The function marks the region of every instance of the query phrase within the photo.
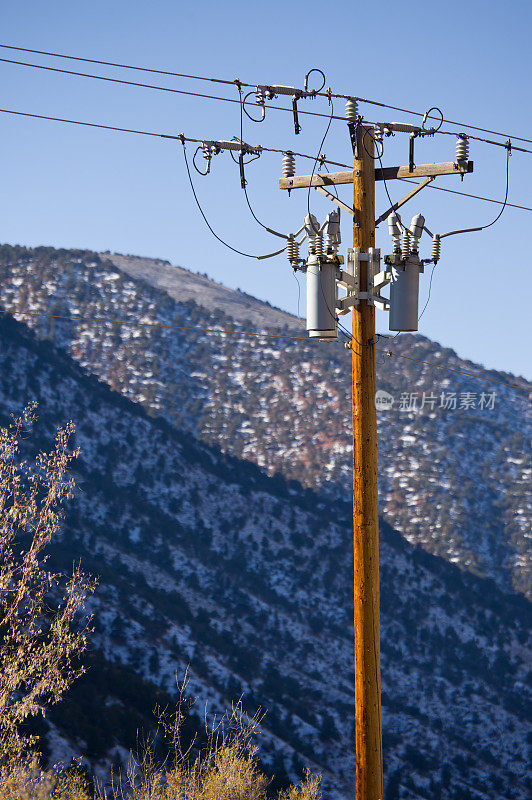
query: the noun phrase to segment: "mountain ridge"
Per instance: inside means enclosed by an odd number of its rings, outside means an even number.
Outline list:
[[[258,331],[249,319],[240,321],[220,309],[198,305],[192,297],[179,303],[144,279],[133,278],[108,261],[108,254],[38,248],[0,248],[0,297],[6,311],[129,321],[128,326],[33,317],[28,321],[40,337],[50,339],[118,391],[174,425],[241,458],[254,461],[271,475],[279,472],[302,485],[319,490],[328,504],[350,497],[351,472],[350,373],[349,354],[339,345],[271,338],[281,329],[267,328],[265,338],[244,336]],[[460,373],[472,365],[424,337],[405,334],[390,345],[397,357],[377,356],[378,386],[396,397],[392,411],[378,414],[380,506],[386,520],[413,543],[494,579],[508,591],[516,589],[532,597],[532,550],[528,533],[532,520],[529,480],[532,473],[529,454],[530,407],[526,393],[489,382],[506,377],[502,372],[476,369],[486,382]],[[235,329],[242,337],[209,336],[201,328]],[[413,395],[419,408],[402,412],[402,400]],[[493,395],[493,408],[479,408],[481,393]],[[458,406],[469,397],[476,398],[476,408]],[[232,292],[211,282],[211,292]],[[422,362],[439,363],[457,372],[439,369]],[[454,392],[456,409],[444,407]],[[256,300],[264,316],[271,310]],[[421,402],[432,397],[432,404],[420,409]],[[187,273],[194,286],[196,276]]]
[[[259,325],[264,325],[268,328],[283,327],[305,330],[305,320],[292,313],[270,305],[268,302],[238,290],[231,289],[210,277],[206,273],[194,272],[166,260],[107,251],[97,253],[101,258],[108,261],[133,278],[142,279],[155,288],[161,289],[175,300],[181,302],[191,300],[208,310],[215,306],[240,322],[247,320]],[[501,379],[510,379],[532,392],[532,381],[521,375],[491,367],[458,354],[453,348],[448,348],[440,342],[429,338],[422,334],[416,334],[415,338],[431,342],[439,348],[451,350],[456,358],[473,369],[477,368],[490,375],[494,375]],[[379,333],[378,336],[393,338],[392,334]]]
[[[95,642],[105,657],[170,690],[189,664],[190,691],[215,711],[222,711],[242,694],[251,713],[259,706],[267,711],[259,742],[269,768],[297,779],[305,762],[324,771],[327,797],[350,797],[353,777],[352,690],[351,510],[348,503],[326,504],[318,491],[303,490],[281,476],[269,477],[257,465],[228,454],[159,419],[91,376],[62,350],[6,316],[0,320],[0,412],[2,422],[29,400],[39,399],[41,416],[26,446],[45,445],[58,425],[73,417],[77,421],[76,444],[83,452],[75,469],[81,486],[69,507],[61,540],[52,549],[52,563],[66,569],[80,557],[85,568],[102,576],[93,606],[96,616]],[[505,595],[498,587],[412,545],[381,520],[382,653],[386,800],[413,796],[464,798],[464,781],[486,797],[524,799],[528,792],[524,771],[530,677],[527,672],[531,604],[520,596]],[[63,733],[73,751],[77,747],[94,768],[103,769],[103,762]],[[117,756],[116,742],[109,752],[109,761]]]
[[[208,309],[214,306],[240,321],[247,320],[254,324],[270,327],[281,327],[304,328],[304,322],[288,312],[272,306],[268,303],[239,290],[233,290],[209,277],[206,273],[194,273],[180,266],[174,265],[167,261],[108,252],[98,254],[132,277],[143,279],[155,288],[161,289],[168,293],[170,297],[180,302],[191,300]]]

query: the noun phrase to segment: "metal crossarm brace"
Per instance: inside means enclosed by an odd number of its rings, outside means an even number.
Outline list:
[[[375,305],[384,310],[389,310],[389,301],[377,291],[391,281],[391,274],[388,270],[375,272],[380,268],[380,248],[369,248],[368,254],[361,252],[359,248],[349,248],[347,254],[347,271],[340,271],[337,283],[348,290],[348,294],[337,301],[338,314],[345,314],[352,307],[357,305],[361,299],[365,299],[371,305]],[[365,261],[369,262],[367,271],[368,281],[367,291],[360,291],[360,263]]]

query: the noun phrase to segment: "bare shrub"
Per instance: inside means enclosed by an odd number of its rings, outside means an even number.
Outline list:
[[[249,718],[243,713],[240,702],[228,714],[209,725],[205,724],[205,735],[200,743],[196,738],[183,747],[181,732],[185,714],[183,710],[184,700],[181,692],[176,711],[169,717],[158,715],[161,727],[170,745],[170,753],[164,764],[158,764],[152,748],[145,746],[140,760],[131,762],[125,780],[118,777],[110,795],[101,791],[99,795],[100,800],[267,800],[270,781],[260,769],[257,756],[259,750],[253,742],[260,722],[258,717]],[[320,777],[312,777],[308,772],[301,786],[293,786],[278,795],[278,800],[321,800]]]
[[[73,493],[74,481],[66,472],[77,452],[69,452],[69,441],[74,430],[72,423],[58,430],[51,452],[39,454],[34,465],[20,460],[20,440],[36,418],[36,405],[31,405],[7,428],[0,428],[0,800],[267,800],[269,781],[260,769],[253,741],[260,719],[246,717],[239,703],[232,711],[206,728],[204,736],[183,742],[183,729],[187,714],[183,683],[176,709],[172,715],[159,714],[160,730],[169,743],[169,755],[162,763],[156,759],[155,746],[145,745],[140,758],[132,759],[124,775],[114,775],[111,789],[97,787],[96,794],[90,793],[85,778],[75,770],[65,770],[60,764],[48,771],[42,769],[31,749],[36,740],[21,733],[20,724],[30,716],[45,712],[45,707],[58,701],[83,668],[74,666],[74,660],[86,646],[89,629],[88,620],[79,628],[78,615],[94,585],[76,566],[67,581],[46,569],[46,547],[60,526],[63,502]],[[280,793],[277,800],[321,800],[320,778],[307,775],[303,783]]]
[[[58,430],[50,452],[40,452],[33,464],[20,460],[20,441],[36,419],[36,404],[31,404],[7,428],[0,428],[0,769],[20,758],[36,740],[21,734],[20,725],[27,718],[45,711],[45,706],[58,702],[74,679],[83,672],[81,667],[74,667],[73,660],[86,646],[89,621],[78,627],[78,615],[95,584],[76,566],[67,580],[45,568],[48,556],[44,550],[58,530],[62,516],[62,503],[73,494],[74,480],[65,473],[77,452],[69,452],[69,442],[74,430],[72,423]]]
[[[40,769],[35,758],[27,763],[15,764],[12,760],[9,767],[3,769],[0,787],[0,800],[91,800],[91,797],[87,791],[86,782],[83,777],[73,773],[61,771],[44,771]]]

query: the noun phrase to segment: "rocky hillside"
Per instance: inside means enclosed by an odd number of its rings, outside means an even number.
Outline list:
[[[272,475],[280,472],[336,502],[350,497],[350,355],[339,345],[278,338],[213,335],[193,328],[301,333],[301,322],[250,297],[163,262],[124,256],[38,248],[34,250],[4,246],[0,251],[0,298],[5,310],[87,318],[74,322],[36,316],[21,317],[44,339],[49,339],[121,394],[143,405],[148,412],[231,454],[253,461]],[[512,375],[491,371],[459,359],[454,352],[420,336],[402,335],[392,341],[379,341],[378,386],[394,397],[393,409],[378,413],[380,505],[384,518],[410,542],[480,575],[490,577],[505,591],[516,590],[532,598],[530,463],[530,384]],[[485,380],[476,380],[459,373],[464,369],[479,373]],[[488,379],[520,384],[523,392]],[[127,320],[127,326],[91,320]],[[422,362],[458,370],[452,372]],[[387,358],[386,349],[397,355]]]
[[[67,567],[80,556],[85,568],[101,576],[94,604],[97,619],[96,642],[107,659],[171,691],[190,663],[190,690],[209,711],[225,708],[243,692],[248,710],[266,709],[260,744],[264,757],[275,770],[297,777],[304,765],[324,772],[326,797],[352,798],[353,775],[351,541],[351,511],[348,502],[329,503],[322,495],[279,476],[269,477],[251,462],[235,458],[156,417],[84,372],[65,352],[37,339],[27,328],[4,316],[0,324],[0,422],[6,425],[12,412],[34,398],[41,402],[41,417],[27,444],[46,445],[57,425],[71,418],[77,423],[76,442],[82,453],[76,468],[79,490],[69,509],[62,540],[53,549],[54,564]],[[523,597],[504,594],[493,581],[474,575],[412,546],[383,520],[381,532],[383,713],[387,798],[527,798],[531,788],[526,783],[526,740],[530,717],[530,605]],[[112,725],[97,746],[81,727],[73,728],[72,719],[94,720],[94,704],[104,693],[108,710],[119,719],[128,703],[109,682],[99,694],[80,692],[54,721],[53,737],[86,754],[93,767],[121,758],[123,745]],[[186,388],[197,378],[185,374],[181,382]],[[120,344],[115,344],[116,366],[120,366]]]

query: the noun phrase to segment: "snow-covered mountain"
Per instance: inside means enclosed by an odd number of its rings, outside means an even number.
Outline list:
[[[30,400],[40,400],[40,420],[28,442],[44,445],[58,425],[72,418],[77,425],[76,442],[82,453],[76,467],[79,489],[69,511],[62,540],[53,548],[54,563],[67,566],[76,558],[101,579],[94,601],[97,618],[96,642],[107,659],[171,691],[189,663],[190,692],[211,710],[224,709],[242,694],[251,713],[259,706],[267,711],[261,734],[261,755],[276,769],[296,777],[305,764],[324,773],[326,797],[351,798],[353,789],[353,665],[351,575],[351,505],[277,475],[271,477],[249,460],[238,459],[156,414],[154,402],[145,409],[85,372],[69,355],[6,316],[0,322],[0,423]],[[527,798],[526,749],[530,715],[530,603],[521,595],[503,593],[493,580],[474,575],[411,544],[382,520],[381,541],[383,721],[387,798]],[[114,328],[102,328],[99,339],[76,327],[70,330],[71,346],[81,360],[85,353],[106,352],[109,370],[128,375],[123,340],[113,342]],[[91,756],[87,736],[64,725],[72,715],[65,711],[53,719],[55,736]],[[183,360],[197,357],[196,366],[205,374],[199,351],[210,357],[206,340],[181,340]],[[187,370],[173,381],[182,398],[202,381]],[[119,758],[123,745],[114,729],[106,731],[105,746],[112,759]],[[118,714],[121,706],[110,683],[105,704]],[[87,294],[100,297],[100,283],[85,284]],[[190,303],[189,325],[204,311]],[[251,364],[266,347],[249,351],[246,364]],[[63,345],[69,333],[56,327],[55,336]],[[123,279],[123,297],[135,290]],[[133,341],[131,353],[141,352],[141,343]],[[287,354],[272,349],[272,361]],[[31,293],[23,301],[36,304]],[[75,700],[83,706],[83,692]]]
[[[302,322],[249,296],[162,261],[116,255],[3,246],[0,250],[0,298],[5,310],[86,318],[78,321],[24,316],[40,338],[50,339],[121,394],[143,405],[150,415],[156,415],[231,454],[253,461],[272,475],[279,472],[335,502],[350,497],[351,473],[350,359],[343,346],[287,339],[214,335],[190,328],[301,334]],[[420,336],[402,335],[391,341],[379,340],[378,387],[394,397],[393,407],[378,414],[380,507],[384,518],[410,541],[479,575],[490,577],[505,591],[517,590],[532,598],[530,418],[529,383],[509,374],[496,372],[460,359],[454,352]],[[92,320],[127,320],[127,326]],[[476,372],[482,380],[463,375],[462,370]],[[502,383],[519,384],[519,391]]]

